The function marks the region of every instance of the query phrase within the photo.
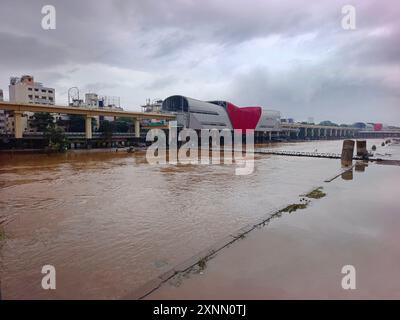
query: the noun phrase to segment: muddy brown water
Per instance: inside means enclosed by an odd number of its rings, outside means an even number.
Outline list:
[[[144,153],[131,154],[123,152],[76,151],[63,154],[0,154],[0,215],[2,239],[0,243],[2,298],[9,299],[35,298],[40,299],[54,298],[61,299],[120,298],[183,260],[188,258],[230,233],[264,215],[285,205],[300,194],[320,185],[324,179],[338,173],[341,168],[339,160],[256,155],[254,172],[246,176],[235,176],[236,165],[148,165]],[[340,153],[342,141],[316,141],[312,142],[279,144],[272,145],[281,150],[332,152]],[[56,268],[57,290],[42,290],[41,285],[41,267],[48,264]],[[367,143],[369,148],[375,143],[378,147],[377,152],[385,152],[379,141]]]

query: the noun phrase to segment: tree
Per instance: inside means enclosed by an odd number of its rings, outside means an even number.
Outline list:
[[[324,126],[338,126],[337,124],[332,122],[328,120],[327,120],[320,122],[319,125]]]
[[[130,121],[130,123],[126,121],[120,120],[116,120],[114,123],[113,129],[115,129],[112,131],[117,132],[124,133],[128,132],[131,127],[132,127],[132,123]]]
[[[103,133],[103,139],[106,141],[110,141],[112,137],[114,131],[114,127],[112,123],[111,122],[107,120],[103,120],[100,124],[98,132],[99,131]]]
[[[82,115],[73,115],[73,114],[69,116],[69,132],[85,132],[85,117]],[[96,119],[92,118],[91,120],[92,124],[92,128],[96,126]]]
[[[46,132],[49,128],[54,128],[55,124],[54,123],[54,118],[50,113],[46,112],[37,112],[39,113],[34,113],[33,118],[31,124],[32,127],[36,129],[36,131],[41,132]]]
[[[48,148],[52,151],[66,151],[69,143],[67,138],[63,129],[59,127],[51,127],[46,131],[45,136],[48,140]]]
[[[84,132],[85,130],[85,118],[81,115],[70,115],[69,118],[69,131],[72,132]]]
[[[357,122],[353,124],[353,128],[354,127],[362,129],[366,128],[366,124],[362,122]]]

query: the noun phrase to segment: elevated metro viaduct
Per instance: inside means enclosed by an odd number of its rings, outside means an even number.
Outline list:
[[[144,119],[175,120],[175,115],[171,114],[152,113],[112,110],[100,108],[86,108],[66,106],[48,105],[5,102],[0,102],[0,110],[8,110],[14,112],[15,124],[15,138],[19,139],[23,138],[22,120],[23,112],[44,112],[62,114],[70,114],[83,115],[85,118],[85,139],[93,139],[92,130],[92,123],[91,121],[94,116],[109,116],[118,117],[133,118],[135,126],[135,136],[140,138],[140,120]]]
[[[292,123],[281,123],[282,134],[292,139],[316,139],[349,138],[353,138],[357,136],[360,129],[353,127],[328,126],[316,125],[312,124]]]

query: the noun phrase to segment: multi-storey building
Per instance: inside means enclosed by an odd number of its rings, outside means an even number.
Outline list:
[[[42,83],[34,82],[34,77],[29,75],[25,75],[20,78],[16,77],[11,77],[10,79],[9,92],[10,102],[33,103],[38,104],[42,104],[55,105],[55,88],[44,87]]]
[[[35,82],[33,76],[29,75],[24,75],[21,77],[11,77],[9,87],[9,98],[10,102],[29,103],[36,104],[55,105],[55,89],[53,88],[43,86],[43,84],[39,82]],[[35,129],[29,125],[33,117],[34,113],[30,112],[25,112],[22,118],[23,127],[23,131],[35,131]],[[14,130],[14,121],[13,117],[9,117],[7,123],[8,131],[13,132]]]

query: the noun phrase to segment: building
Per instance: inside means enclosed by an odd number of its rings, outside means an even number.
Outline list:
[[[176,114],[178,126],[190,128],[197,130],[206,129],[227,129],[231,130],[238,129],[252,129],[259,134],[275,131],[276,132],[280,131],[280,111],[270,110],[260,106],[244,107],[239,107],[227,101],[211,101],[207,102],[177,95],[166,98],[163,102],[162,107],[162,112],[172,112]]]
[[[10,77],[9,94],[9,98],[10,102],[32,103],[37,104],[42,104],[55,105],[55,88],[44,87],[42,83],[34,82],[34,77],[29,75],[25,75],[20,78],[16,77]]]
[[[146,103],[146,104],[141,106],[142,112],[147,113],[161,113],[163,100],[161,99],[156,99],[151,102],[151,100],[147,98]],[[166,125],[166,121],[165,120],[153,119],[143,119],[140,123],[144,126],[162,126]]]
[[[146,104],[141,106],[142,112],[159,113],[161,112],[163,100],[159,99],[152,100],[154,101],[152,103],[150,99],[146,99]]]
[[[99,106],[99,99],[98,94],[94,93],[86,93],[85,96],[85,106],[87,107],[91,107],[98,108]]]
[[[54,105],[55,103],[55,89],[53,88],[43,86],[43,84],[39,82],[35,82],[33,76],[29,75],[24,75],[20,77],[11,77],[9,87],[9,98],[10,102],[27,103],[37,104]],[[22,117],[23,129],[24,132],[31,132],[36,130],[30,125],[33,118],[34,113],[30,112],[25,112]],[[14,132],[14,117],[10,116],[8,118],[7,129],[10,133]]]

